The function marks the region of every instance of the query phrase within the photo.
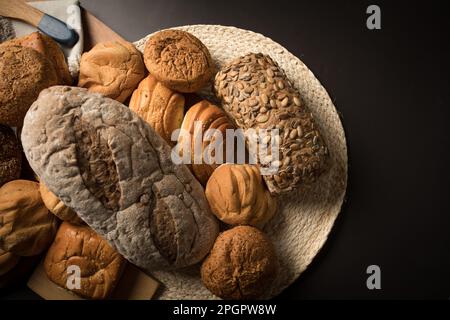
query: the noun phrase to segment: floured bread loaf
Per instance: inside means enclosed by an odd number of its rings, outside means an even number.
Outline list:
[[[119,102],[80,88],[57,86],[43,91],[26,115],[22,135],[23,148],[31,166],[50,190],[97,232],[105,238],[126,258],[138,266],[148,270],[172,267],[183,267],[199,262],[210,250],[218,233],[218,222],[211,213],[201,186],[185,165],[175,165],[171,158],[171,148],[147,123]]]
[[[85,224],[72,209],[68,207],[54,194],[46,187],[44,183],[40,182],[39,186],[39,190],[44,204],[50,212],[56,216],[63,221],[67,221],[73,224],[78,225]]]

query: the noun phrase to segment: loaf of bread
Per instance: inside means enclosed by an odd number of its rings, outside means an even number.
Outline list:
[[[20,256],[29,256],[38,255],[46,249],[54,239],[58,224],[56,217],[49,213],[42,201],[39,190],[39,184],[33,181],[19,180],[15,180],[3,185],[0,189],[0,249],[13,253]]]
[[[5,251],[1,249],[0,250],[0,276],[2,276],[6,274],[16,266],[20,259],[20,257],[10,252]]]
[[[171,140],[172,132],[179,129],[183,120],[185,99],[184,96],[164,86],[162,83],[158,82],[154,76],[150,75],[141,81],[137,89],[134,91],[129,104],[129,107],[141,117],[170,145],[174,145],[176,141]]]
[[[193,92],[197,91],[205,86],[211,78],[215,71],[215,67],[208,50],[202,42],[190,33],[179,30],[164,30],[158,32],[149,38],[144,49],[144,61],[148,71],[166,86],[176,91],[183,92]]]
[[[171,157],[171,148],[150,126],[127,107],[113,100],[80,88],[55,86],[42,92],[27,114],[22,132],[22,141],[26,157],[34,170],[51,191],[98,233],[107,239],[118,252],[133,263],[147,270],[182,267],[199,262],[209,251],[218,233],[218,222],[211,213],[202,188],[186,166],[173,164]]]
[[[55,69],[50,60],[35,50],[27,47],[12,45],[0,45],[0,124],[6,125],[12,127],[17,127],[22,125],[24,117],[28,109],[38,96],[42,89],[58,84],[58,79]]]
[[[279,154],[269,152],[263,159],[259,159],[258,163],[261,169],[270,167],[276,171],[274,174],[265,174],[264,178],[270,191],[274,193],[288,192],[302,184],[307,184],[316,180],[323,171],[327,169],[328,150],[309,110],[302,102],[299,94],[288,80],[283,70],[268,55],[250,53],[231,62],[220,70],[215,77],[215,91],[223,103],[224,109],[240,128],[245,129],[267,130],[278,129],[280,135],[273,138],[278,140]],[[277,145],[276,141],[267,140],[267,143]],[[271,139],[271,136],[267,135],[261,140]]]
[[[43,182],[40,182],[40,186],[39,188],[42,199],[44,204],[50,212],[60,219],[77,225],[84,224],[84,223],[72,209],[68,207],[53,193],[47,188]]]
[[[87,299],[106,299],[112,294],[121,276],[126,264],[126,260],[109,245],[107,241],[102,238],[86,225],[82,226],[71,224],[67,222],[63,222],[58,231],[55,240],[48,250],[44,262],[44,269],[49,279],[61,287]],[[79,288],[76,287],[74,282],[70,281],[69,277],[80,271]]]
[[[80,69],[78,86],[86,88],[91,92],[101,93],[107,97],[123,102],[130,96],[139,83],[145,77],[145,68],[141,54],[131,43],[124,41],[112,41],[110,42],[103,42],[96,45],[88,52],[84,53],[81,58],[80,65]]]
[[[233,124],[228,118],[224,111],[207,100],[202,100],[189,109],[184,118],[181,128],[190,135],[185,136],[181,133],[178,139],[178,144],[180,148],[180,156],[183,156],[184,152],[189,152],[191,157],[190,168],[198,180],[205,185],[213,172],[219,165],[226,162],[226,129],[235,129]],[[209,129],[214,130],[221,134],[222,142],[216,141],[214,136],[208,137],[205,135]],[[195,160],[196,153],[195,146],[196,140],[201,144],[198,150],[202,153],[197,155],[198,161]],[[217,150],[222,150],[222,157],[218,154],[216,154],[213,148],[217,144]],[[211,155],[210,160],[206,159],[205,154]],[[196,122],[201,131],[195,129]],[[201,138],[196,136],[201,134]]]
[[[19,145],[18,141],[13,130],[8,127],[0,125],[0,187],[7,182],[20,178],[21,168],[22,154]]]
[[[230,225],[249,225],[261,228],[272,218],[277,209],[276,199],[272,197],[267,189],[266,189],[260,173],[256,166],[247,164],[224,164],[215,170],[209,179],[206,188],[205,193],[213,213],[222,221]]]
[[[201,267],[201,278],[204,285],[214,294],[223,299],[258,299],[263,298],[273,282],[279,269],[279,265],[276,253],[272,244],[265,234],[253,227],[247,226],[238,226],[226,231],[219,235],[209,256],[206,258]]]
[[[57,83],[59,84],[72,85],[72,78],[69,71],[65,56],[63,52],[57,43],[50,37],[46,35],[39,32],[34,32],[29,35],[11,40],[2,44],[3,45],[16,45],[30,48],[35,50],[40,53],[48,59],[49,59],[55,69],[57,77]]]

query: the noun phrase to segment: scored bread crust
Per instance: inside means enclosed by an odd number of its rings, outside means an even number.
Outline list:
[[[171,157],[171,147],[143,120],[119,102],[80,88],[57,86],[43,91],[26,115],[22,135],[24,151],[31,166],[50,190],[97,232],[104,237],[129,261],[147,270],[182,267],[199,262],[209,251],[218,233],[218,222],[210,212],[202,187],[185,166],[173,164]]]
[[[49,190],[41,180],[39,186],[39,190],[44,204],[50,212],[56,216],[63,221],[67,221],[73,224],[79,225],[84,223],[72,209],[68,207],[54,194]]]
[[[184,138],[191,138],[186,144],[190,146],[191,163],[189,167],[197,179],[205,186],[208,180],[215,170],[221,163],[225,163],[227,158],[226,138],[226,129],[236,129],[223,110],[207,100],[202,100],[189,108],[183,120],[181,128],[190,134],[190,137],[180,134],[178,141],[182,148],[185,143]],[[222,149],[222,159],[217,153],[215,156],[215,161],[209,164],[205,158],[205,152],[210,154],[209,148],[213,145],[214,135],[207,137],[208,130],[220,133],[222,137],[222,143],[215,142],[218,150]],[[195,155],[196,147],[195,145],[197,140],[201,140],[200,152],[201,150],[201,163],[195,163]],[[201,128],[201,132],[196,132],[196,122]],[[201,138],[199,139],[198,134],[201,134]],[[185,152],[182,150],[181,155]]]

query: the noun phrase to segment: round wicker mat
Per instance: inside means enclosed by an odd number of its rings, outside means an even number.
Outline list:
[[[218,68],[235,58],[251,52],[260,52],[270,55],[286,73],[293,84],[298,90],[306,104],[313,114],[329,148],[332,159],[331,169],[311,187],[283,197],[279,202],[279,212],[268,224],[264,230],[274,242],[280,261],[281,271],[272,289],[266,293],[266,299],[275,296],[295,281],[311,262],[325,242],[343,203],[347,182],[347,149],[344,131],[340,119],[333,103],[326,91],[308,68],[297,58],[280,45],[263,35],[233,27],[227,27],[216,25],[193,25],[175,28],[190,32],[200,39],[208,48]],[[184,270],[154,272],[153,276],[162,283],[162,289],[157,297],[161,299],[217,299],[202,285],[199,274],[199,265]],[[141,52],[150,35],[134,43]],[[211,97],[211,92],[201,92],[204,97]]]

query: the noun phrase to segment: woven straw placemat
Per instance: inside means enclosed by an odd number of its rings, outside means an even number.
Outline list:
[[[275,245],[282,268],[272,289],[266,293],[266,298],[274,297],[295,281],[311,262],[325,242],[343,203],[347,182],[347,149],[344,131],[338,114],[327,92],[309,69],[297,58],[280,45],[263,35],[233,27],[214,25],[193,25],[174,28],[187,31],[195,35],[208,47],[213,59],[219,68],[233,59],[251,52],[269,54],[283,68],[291,82],[298,90],[306,104],[313,114],[329,148],[332,160],[331,170],[324,175],[310,188],[299,190],[280,199],[279,212],[264,229]],[[156,271],[152,275],[162,283],[162,289],[157,298],[164,299],[217,299],[202,285],[199,274],[199,265],[180,271]],[[150,35],[134,43],[141,52]],[[211,99],[211,92],[206,91],[201,94]]]

